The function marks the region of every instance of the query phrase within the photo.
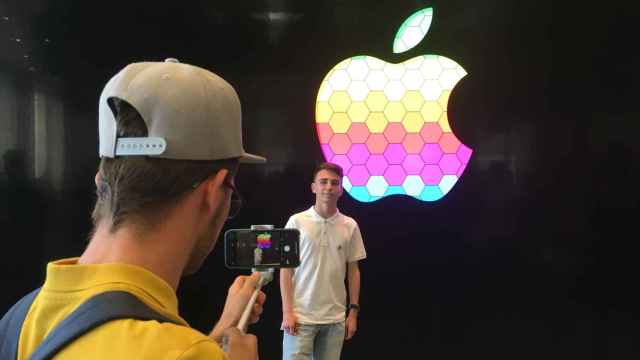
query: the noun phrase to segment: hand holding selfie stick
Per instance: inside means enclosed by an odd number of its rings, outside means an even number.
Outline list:
[[[252,311],[253,306],[260,292],[262,287],[270,282],[273,278],[273,269],[268,269],[265,271],[259,271],[261,276],[259,282],[250,299],[238,323],[237,327],[241,332],[245,333],[247,329],[247,323]],[[259,270],[253,269],[252,272],[255,272]]]
[[[267,284],[273,279],[273,275],[274,269],[270,268],[261,270],[254,268],[251,273],[260,272],[261,276],[259,282],[250,299],[238,323],[237,327],[241,332],[245,333],[247,329],[247,323],[252,311],[253,306],[262,287]],[[270,230],[275,227],[272,225],[252,225],[250,230]],[[261,249],[257,248],[255,249],[259,252],[255,254],[255,264],[259,265],[261,261]]]

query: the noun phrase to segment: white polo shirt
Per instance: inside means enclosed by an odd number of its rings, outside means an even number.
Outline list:
[[[352,262],[367,258],[362,237],[358,226],[355,220],[338,212],[328,219],[321,217],[312,206],[309,210],[292,215],[289,219],[285,227],[298,229],[301,233],[300,242],[300,266],[294,269],[293,280],[293,299],[294,311],[298,318],[298,322],[304,324],[323,324],[340,322],[345,320],[346,298],[345,280],[348,262]]]

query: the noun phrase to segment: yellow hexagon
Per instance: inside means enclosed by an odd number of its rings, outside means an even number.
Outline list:
[[[385,108],[384,113],[386,117],[389,122],[401,122],[406,112],[405,108],[401,102],[389,102]]]
[[[331,116],[334,112],[330,105],[326,102],[320,102],[316,103],[316,122],[319,123],[327,123],[331,117]]]
[[[368,116],[366,123],[368,128],[371,133],[382,133],[387,125],[387,120],[383,112],[371,112]]]
[[[441,118],[440,116],[439,124],[442,129],[443,132],[452,132],[452,130],[448,121],[448,116],[446,111],[444,112],[443,112]]]
[[[346,91],[336,91],[329,97],[329,102],[334,112],[346,112],[351,102],[351,99],[349,95]]]
[[[421,112],[424,122],[436,122],[439,120],[442,113],[442,109],[438,103],[433,101],[428,101],[423,104],[423,106],[420,112]]]
[[[365,102],[370,111],[382,112],[387,104],[387,99],[383,91],[371,91],[367,96]]]
[[[369,109],[364,102],[353,102],[348,109],[347,113],[349,117],[352,122],[365,122],[369,113]]]
[[[329,124],[332,129],[335,133],[346,133],[352,123],[346,113],[334,113],[331,117]]]
[[[416,112],[420,110],[424,102],[424,99],[422,95],[419,91],[407,91],[403,97],[402,102],[406,110],[410,112]]]
[[[422,128],[424,124],[424,121],[420,113],[421,112],[408,112],[405,116],[403,121],[403,125],[407,133],[419,133]]]
[[[447,106],[449,99],[449,95],[450,97],[451,90],[443,90],[438,100],[438,102],[441,108],[445,111],[447,110]]]

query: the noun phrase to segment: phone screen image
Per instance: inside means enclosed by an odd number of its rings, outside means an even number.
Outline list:
[[[296,266],[299,262],[298,250],[299,234],[298,230],[282,229],[274,230],[229,230],[225,236],[225,248],[227,266],[244,268],[259,267],[287,267]]]

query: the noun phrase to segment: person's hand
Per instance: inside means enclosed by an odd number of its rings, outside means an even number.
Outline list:
[[[297,319],[296,315],[292,312],[287,312],[283,313],[283,319],[282,326],[283,330],[287,332],[289,335],[296,336],[297,334]]]
[[[260,273],[256,272],[250,276],[238,276],[229,289],[223,312],[218,322],[212,331],[210,335],[214,340],[220,343],[223,331],[230,327],[235,327],[248,303],[260,280]],[[261,290],[255,302],[248,322],[252,324],[257,322],[262,311],[266,296]]]
[[[357,330],[357,317],[356,313],[352,310],[353,311],[350,311],[345,323],[345,340],[350,340],[355,334]]]
[[[258,360],[258,348],[256,335],[248,334],[244,334],[238,329],[234,327],[229,327],[223,331],[222,335],[225,340],[227,347],[227,356],[229,360]]]

